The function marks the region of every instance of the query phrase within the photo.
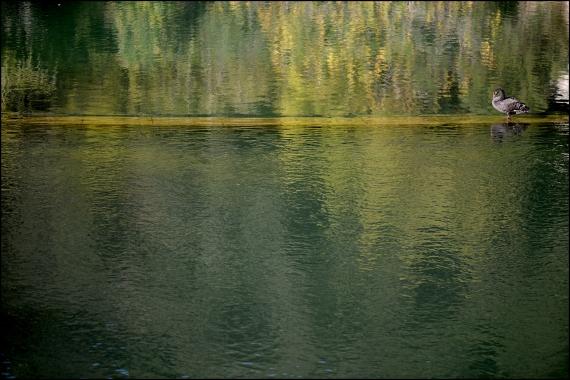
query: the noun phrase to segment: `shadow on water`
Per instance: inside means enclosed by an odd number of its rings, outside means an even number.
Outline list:
[[[502,16],[506,18],[516,16],[519,6],[518,2],[516,1],[503,1],[501,2],[495,3],[493,4],[496,8],[502,12]]]
[[[527,123],[500,123],[496,124],[492,124],[490,129],[490,133],[493,140],[497,142],[503,142],[504,139],[513,137],[514,136],[520,136],[528,128],[529,124]]]

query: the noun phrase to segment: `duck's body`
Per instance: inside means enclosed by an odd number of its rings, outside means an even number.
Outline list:
[[[507,97],[503,89],[498,88],[493,92],[492,104],[494,108],[498,111],[507,114],[507,120],[510,120],[510,116],[516,114],[521,114],[526,113],[530,110],[526,105],[517,99],[512,97]]]

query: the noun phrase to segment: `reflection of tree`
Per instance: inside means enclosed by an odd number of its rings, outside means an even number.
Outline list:
[[[56,87],[56,77],[55,73],[52,75],[45,69],[33,63],[31,54],[27,59],[22,61],[15,59],[7,54],[3,58],[2,64],[1,79],[1,99],[2,111],[30,112],[34,110],[43,110],[48,109],[52,102]]]
[[[437,127],[413,128],[194,128],[110,127],[103,134],[97,126],[62,128],[43,126],[2,128],[2,198],[3,204],[2,247],[7,249],[2,268],[10,311],[25,303],[34,314],[49,309],[101,321],[115,321],[119,333],[109,339],[150,358],[134,362],[139,373],[189,368],[195,376],[245,372],[223,365],[247,362],[262,363],[280,369],[299,363],[303,375],[332,367],[344,374],[376,368],[388,377],[413,377],[422,369],[450,369],[449,361],[475,375],[502,370],[524,372],[509,353],[520,352],[528,359],[551,343],[565,342],[563,325],[568,313],[560,305],[567,295],[567,277],[560,262],[568,248],[558,235],[567,225],[568,193],[567,136],[544,127],[524,131],[532,136],[530,144],[489,144],[488,134],[478,128]],[[412,342],[421,350],[422,362],[405,369],[401,365]],[[556,353],[531,369],[562,368]],[[9,288],[16,280],[27,286]],[[157,348],[168,353],[156,356]]]
[[[345,3],[295,2],[231,2],[201,3],[111,2],[66,4],[63,15],[48,5],[3,6],[3,51],[34,48],[41,61],[64,70],[67,74],[58,85],[62,110],[66,112],[95,113],[221,115],[327,115],[492,112],[489,102],[491,87],[501,85],[530,103],[534,112],[548,109],[547,99],[561,72],[568,72],[568,37],[567,2],[501,4],[469,2],[349,2]],[[32,20],[39,23],[47,38],[40,38]]]

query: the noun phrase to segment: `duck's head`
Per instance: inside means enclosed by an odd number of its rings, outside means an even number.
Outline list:
[[[506,95],[505,94],[504,90],[501,88],[498,88],[493,91],[493,96],[494,100],[496,97],[499,101],[500,100],[504,99]]]

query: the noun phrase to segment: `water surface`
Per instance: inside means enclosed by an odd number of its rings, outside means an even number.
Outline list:
[[[536,123],[540,116],[568,110],[568,2],[1,2],[2,112],[32,113],[32,118],[15,121],[3,117],[2,136],[1,376],[60,378],[186,377],[341,378],[492,377],[535,378],[568,377],[568,121]],[[534,114],[507,125],[490,105],[491,93],[497,85],[524,101]],[[409,116],[445,115],[414,126]],[[394,115],[405,116],[381,126],[375,122]]]
[[[471,114],[496,114],[490,103],[493,90],[499,86],[526,103],[533,113],[568,111],[568,60],[569,10],[567,1],[525,2],[226,2],[22,2],[2,1],[2,8],[2,109],[63,114],[103,115],[190,115],[311,116]]]
[[[98,377],[170,377],[356,378],[495,377],[526,378],[567,377],[568,369],[568,124],[449,124],[414,126],[272,126],[256,127],[8,124],[2,125],[2,376],[59,378]]]

